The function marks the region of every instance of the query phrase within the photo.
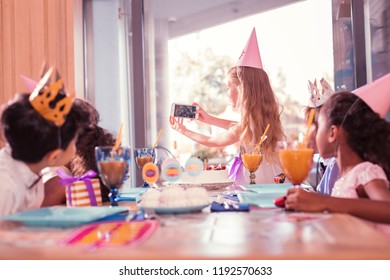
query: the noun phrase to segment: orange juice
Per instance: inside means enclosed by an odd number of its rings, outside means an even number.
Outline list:
[[[308,175],[309,172],[312,165],[312,161],[314,150],[307,148],[299,148],[301,149],[281,150],[279,152],[279,156],[280,162],[285,174],[288,178],[294,185],[298,185],[302,183]]]
[[[253,172],[255,172],[261,164],[263,156],[260,154],[244,154],[243,153],[242,158],[243,163],[248,170],[248,171]]]

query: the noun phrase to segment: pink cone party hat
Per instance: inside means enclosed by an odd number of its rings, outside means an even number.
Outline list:
[[[29,92],[32,92],[36,87],[38,83],[38,82],[34,80],[23,75],[20,75],[20,76],[24,83],[27,87]]]
[[[367,105],[371,107],[371,109],[377,113],[383,118],[385,117],[390,108],[390,72],[384,76],[376,80],[353,91],[356,95],[360,97],[364,101],[365,101]]]
[[[259,50],[255,28],[253,28],[251,35],[236,64],[236,66],[244,66],[263,69],[262,63]]]

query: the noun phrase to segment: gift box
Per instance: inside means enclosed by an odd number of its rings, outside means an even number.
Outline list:
[[[85,181],[78,181],[70,184],[66,186],[66,200],[67,206],[102,206],[102,199],[100,187],[100,182],[97,178],[95,179],[89,179],[92,187],[92,195],[90,193],[87,186]],[[93,201],[92,196],[96,200],[96,205]]]
[[[65,187],[66,199],[66,203],[68,207],[83,206],[102,206],[102,198],[101,193],[100,182],[98,178],[93,178],[97,175],[93,170],[89,171],[81,176],[72,177],[58,170],[58,174],[61,178],[61,183],[67,187]]]

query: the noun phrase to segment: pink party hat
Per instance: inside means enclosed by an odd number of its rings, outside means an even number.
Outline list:
[[[385,117],[390,108],[390,72],[384,76],[376,80],[353,91],[353,92],[369,105],[373,111],[377,113],[383,118]]]
[[[263,69],[262,63],[259,50],[256,33],[255,28],[253,28],[251,35],[236,64],[236,66],[246,66],[250,67]]]
[[[38,82],[34,80],[23,75],[20,75],[20,76],[24,83],[27,87],[29,92],[33,92],[33,91],[36,87],[38,83]]]

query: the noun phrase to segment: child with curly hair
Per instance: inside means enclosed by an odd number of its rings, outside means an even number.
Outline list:
[[[99,126],[100,115],[94,106],[85,100],[80,99],[76,99],[74,104],[78,104],[81,109],[86,112],[90,112],[88,126],[81,131],[76,142],[76,155],[71,161],[64,166],[61,166],[53,168],[47,168],[43,170],[45,186],[45,197],[41,206],[51,206],[66,203],[65,187],[60,184],[60,178],[57,173],[57,169],[59,169],[71,176],[80,176],[91,170],[95,171],[98,175],[98,170],[94,151],[96,146],[113,146],[115,143],[115,137],[105,129]],[[109,202],[109,190],[97,175],[99,179],[101,188],[102,202]]]
[[[316,141],[319,152],[324,158],[335,156],[339,170],[340,177],[336,182],[331,193],[333,197],[353,199],[359,198],[383,201],[390,201],[389,179],[390,175],[390,124],[375,112],[360,98],[355,94],[347,92],[340,92],[330,97],[321,109],[319,114]],[[286,208],[307,211],[336,211],[345,212],[349,211],[340,204],[343,200],[338,201],[318,196],[319,203],[316,199],[309,200],[305,198],[306,194],[299,189],[289,189],[287,195]],[[314,203],[321,206],[321,210],[313,206]],[[370,220],[375,220],[375,216],[371,216]],[[318,197],[314,194],[309,195],[311,196]],[[390,231],[385,229],[386,233]]]

